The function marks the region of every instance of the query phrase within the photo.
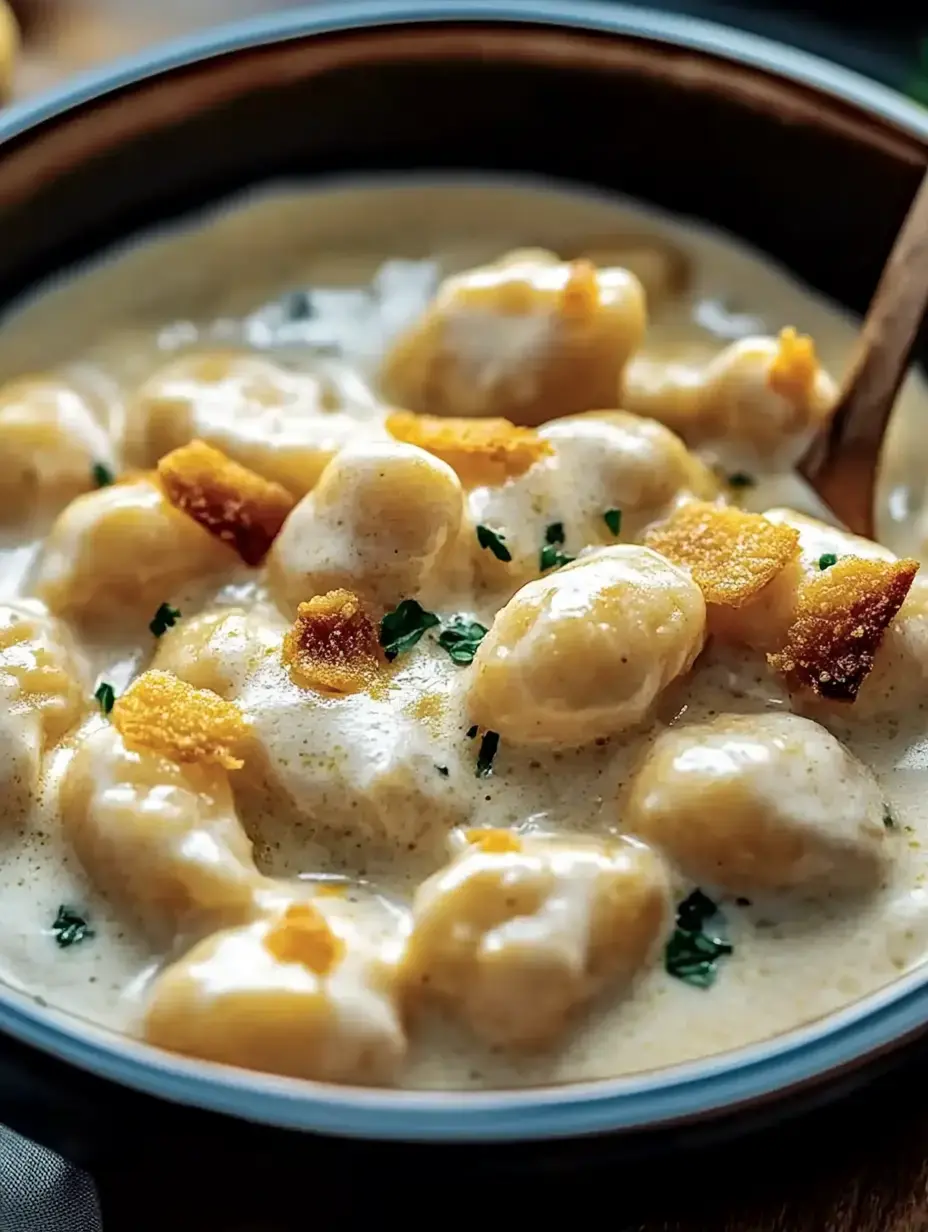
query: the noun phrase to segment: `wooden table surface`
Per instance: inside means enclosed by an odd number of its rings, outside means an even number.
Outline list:
[[[928,1061],[907,1067],[902,1078],[827,1111],[806,1116],[775,1134],[702,1152],[682,1152],[658,1162],[562,1170],[544,1150],[536,1172],[521,1176],[501,1217],[524,1224],[526,1214],[544,1203],[552,1215],[563,1198],[579,1219],[593,1214],[613,1232],[928,1232]],[[159,1185],[149,1152],[128,1156],[99,1173],[106,1232],[282,1232],[367,1226],[395,1208],[413,1228],[458,1210],[471,1197],[485,1200],[489,1227],[496,1227],[492,1189],[461,1155],[460,1176],[452,1162],[447,1181],[431,1177],[444,1194],[430,1191],[431,1162],[417,1148],[359,1155],[354,1147],[320,1149],[310,1139],[284,1181],[271,1160],[261,1163],[260,1151],[239,1162],[201,1135],[184,1148],[180,1184]],[[17,0],[44,10],[44,26],[26,45],[17,72],[16,93],[29,94],[73,72],[172,32],[162,5],[105,0],[105,12],[92,3]],[[223,0],[188,0],[187,12],[203,18],[227,10]]]

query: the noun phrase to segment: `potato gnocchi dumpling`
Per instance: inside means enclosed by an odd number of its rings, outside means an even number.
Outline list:
[[[321,594],[342,589],[353,591],[380,608],[394,607],[401,599],[418,595],[455,547],[463,517],[463,494],[460,481],[448,465],[417,447],[396,442],[388,444],[356,445],[341,452],[324,473],[316,489],[298,504],[275,544],[270,561],[272,587],[283,606],[294,614],[299,604]]]
[[[793,890],[814,893],[875,888],[886,871],[888,857],[883,794],[874,776],[825,729],[811,720],[787,712],[752,715],[722,715],[707,723],[681,725],[658,737],[635,778],[619,812],[623,828],[659,848],[686,876],[702,884],[734,893]]]
[[[77,724],[87,707],[85,669],[65,629],[45,612],[40,604],[19,601],[0,605],[0,789],[4,794],[4,817],[7,822],[18,821],[38,791],[43,754]]]
[[[404,963],[404,976],[412,1001],[436,1000],[460,1016],[479,1036],[491,1044],[520,1047],[549,1044],[565,1029],[571,1016],[605,986],[626,984],[642,969],[668,922],[668,882],[661,860],[645,847],[623,838],[608,842],[499,836],[490,831],[419,888],[414,901],[414,924]]]
[[[153,669],[170,673],[198,689],[207,689],[227,699],[272,655],[278,655],[287,626],[277,613],[253,608],[227,607],[202,612],[177,624],[160,638],[152,665]]]
[[[173,507],[155,483],[145,476],[110,486],[77,498],[60,514],[43,545],[32,578],[33,591],[57,614],[92,620],[123,617],[129,612],[149,617],[161,601],[181,587],[206,575],[234,570],[238,560],[234,553],[183,513]]]
[[[683,365],[659,365],[645,357],[628,367],[624,388],[624,409],[659,420],[678,433],[689,446],[717,446],[729,454],[772,460],[786,448],[795,457],[830,414],[837,394],[836,384],[820,365],[811,339],[787,328],[777,337],[746,337],[731,344],[700,371]]]
[[[175,360],[152,376],[139,391],[135,411],[145,430],[145,463],[152,466],[165,454],[198,438],[243,465],[301,497],[314,487],[324,468],[340,449],[360,438],[386,439],[382,414],[373,403],[345,406],[339,390],[324,374],[289,370],[260,355],[230,352],[198,353]]]
[[[500,733],[504,740],[530,745],[577,746],[621,732],[642,722],[662,690],[691,667],[704,645],[705,605],[701,592],[689,575],[649,549],[628,544],[602,549],[526,586],[500,611],[476,655],[468,695],[468,710],[473,721]]]
[[[518,252],[493,264],[446,279],[425,315],[395,342],[384,363],[382,381],[387,397],[407,409],[436,415],[501,417],[533,426],[560,415],[615,405],[625,364],[641,343],[646,323],[645,296],[637,277],[623,269],[596,269],[589,261],[556,262],[546,254]]]
[[[33,377],[15,381],[0,388],[0,454],[4,462],[0,470],[0,518],[21,518],[25,508],[56,510],[80,494],[97,486],[93,468],[102,467],[101,474],[112,474],[116,468],[114,449],[107,433],[84,398],[67,382],[51,377]]]
[[[297,902],[280,915],[210,936],[157,978],[144,1018],[143,1033],[147,1041],[173,1051],[210,1061],[309,1080],[380,1086],[395,1079],[406,1052],[406,1040],[396,1002],[396,959],[389,946],[376,947],[341,917],[327,917],[315,906]]]
[[[254,864],[251,845],[238,818],[227,772],[218,766],[179,763],[153,751],[129,751],[116,729],[108,725],[88,732],[79,745],[61,783],[61,809],[64,831],[89,877],[120,909],[135,917],[156,940],[172,942],[176,936],[249,920],[255,913],[255,897],[265,884]]]

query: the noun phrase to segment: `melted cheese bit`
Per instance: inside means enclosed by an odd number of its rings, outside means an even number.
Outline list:
[[[273,956],[282,962],[298,962],[318,976],[325,976],[335,967],[344,955],[345,947],[343,939],[335,935],[322,914],[309,903],[296,903],[289,906],[264,939],[264,945]]]
[[[498,486],[525,473],[540,460],[553,454],[552,446],[532,429],[518,426],[503,418],[448,418],[400,411],[391,413],[385,425],[395,439],[422,448],[450,465],[465,487]]]
[[[346,590],[335,590],[299,605],[296,621],[283,640],[282,662],[289,670],[293,682],[302,687],[338,694],[357,693],[373,682],[385,663],[379,644],[377,627],[356,595]]]
[[[238,707],[208,690],[196,689],[166,672],[152,670],[142,674],[115,703],[111,719],[129,749],[154,751],[180,763],[212,763],[231,769],[239,769],[245,763],[232,752],[250,735],[248,722]]]
[[[673,516],[650,531],[645,540],[647,545],[677,565],[688,568],[708,603],[738,608],[755,596],[795,558],[799,550],[799,534],[793,527],[772,524],[762,516],[702,502],[693,502],[680,507]]]
[[[256,566],[262,562],[295,502],[291,494],[283,487],[234,462],[219,451],[198,440],[169,453],[158,462],[157,473],[168,499],[177,507],[217,538],[234,547],[246,564]]]
[[[798,406],[808,404],[812,398],[819,370],[819,364],[813,339],[806,335],[800,335],[793,326],[781,330],[777,340],[778,350],[767,372],[767,384],[771,390]]]
[[[509,831],[495,828],[478,828],[466,830],[465,837],[467,843],[478,848],[484,852],[493,853],[518,852],[522,850],[522,843],[518,836]]]

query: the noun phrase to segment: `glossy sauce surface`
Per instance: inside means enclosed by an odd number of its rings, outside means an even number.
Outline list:
[[[641,546],[648,529],[686,501],[705,498],[760,512],[783,506],[829,520],[789,467],[803,439],[753,417],[741,439],[693,429],[694,455],[624,418],[572,419],[586,410],[644,410],[685,433],[693,422],[691,393],[726,346],[793,327],[813,337],[822,370],[840,376],[855,325],[734,242],[621,203],[551,188],[467,182],[279,191],[134,248],[19,307],[0,330],[0,379],[42,371],[75,393],[77,460],[57,472],[48,508],[11,483],[0,570],[0,599],[56,643],[73,696],[43,711],[44,737],[12,729],[0,752],[10,799],[29,777],[16,760],[44,740],[39,777],[0,830],[0,972],[9,983],[87,1017],[205,1056],[304,1076],[427,1087],[490,1087],[601,1077],[674,1064],[770,1036],[843,1006],[925,960],[928,944],[926,727],[920,671],[928,672],[920,575],[854,706],[799,695],[766,663],[760,634],[735,645],[686,569]],[[619,322],[600,348],[614,401],[537,373],[564,344],[544,311],[465,328],[450,343],[462,375],[426,383],[414,334],[445,279],[523,249],[591,259],[603,270],[597,304]],[[166,506],[147,469],[197,436],[289,492],[296,504],[259,569]],[[241,771],[127,752],[92,695],[106,681],[117,698],[150,667],[220,695],[251,724]],[[282,649],[302,602],[346,590],[379,618],[410,598],[440,621],[368,682],[336,693],[305,684]],[[880,501],[885,552],[799,518],[801,569],[815,573],[824,555],[922,556],[924,381],[908,380],[889,442]],[[538,460],[508,479],[460,484],[464,466],[397,440],[392,410],[504,415],[517,400]],[[723,911],[725,954],[706,989],[668,974],[664,958],[676,908],[698,887]],[[102,503],[156,508],[165,525],[124,556],[121,537],[92,539]],[[437,638],[458,619],[489,628],[474,663],[457,662]],[[529,250],[519,258],[537,295],[562,295],[565,267]],[[59,906],[73,906],[95,935],[63,949],[52,934]],[[82,505],[88,457],[124,479]],[[323,916],[341,958],[322,957],[303,903]],[[761,864],[742,860],[744,817],[765,842]],[[515,918],[497,917],[496,877],[520,899]],[[163,602],[182,614],[157,637],[148,625]],[[777,598],[769,588],[746,618],[764,627]],[[613,337],[628,341],[624,400],[608,365],[624,366]],[[502,537],[510,562],[477,541],[478,525]],[[217,1040],[243,1040],[253,1011],[267,1028],[224,1054]],[[489,773],[478,775],[487,732],[501,733]],[[248,351],[258,366],[228,369],[215,354]],[[469,833],[485,828],[513,832],[498,850]],[[468,283],[468,295],[496,294],[492,273]],[[559,422],[547,423],[545,380],[554,383]],[[171,906],[181,881],[196,910]],[[639,278],[649,319],[634,322]],[[622,509],[618,533],[604,515]]]

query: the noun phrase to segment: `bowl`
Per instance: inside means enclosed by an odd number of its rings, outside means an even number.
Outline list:
[[[928,157],[928,112],[860,77],[781,46],[693,20],[610,4],[538,0],[530,6],[473,0],[344,0],[207,32],[78,79],[62,90],[0,114],[0,228],[13,242],[0,248],[0,310],[41,281],[130,237],[272,178],[346,173],[467,170],[547,177],[612,190],[726,229],[796,272],[809,286],[854,311],[863,312]],[[691,1064],[614,1080],[517,1091],[480,1093],[372,1091],[303,1083],[185,1060],[80,1021],[7,987],[0,988],[0,1031],[78,1068],[162,1099],[281,1127],[364,1138],[472,1142],[555,1138],[738,1122],[790,1094],[815,1099],[844,1087],[917,1038],[928,1021],[927,968],[842,1011],[761,1044]]]

